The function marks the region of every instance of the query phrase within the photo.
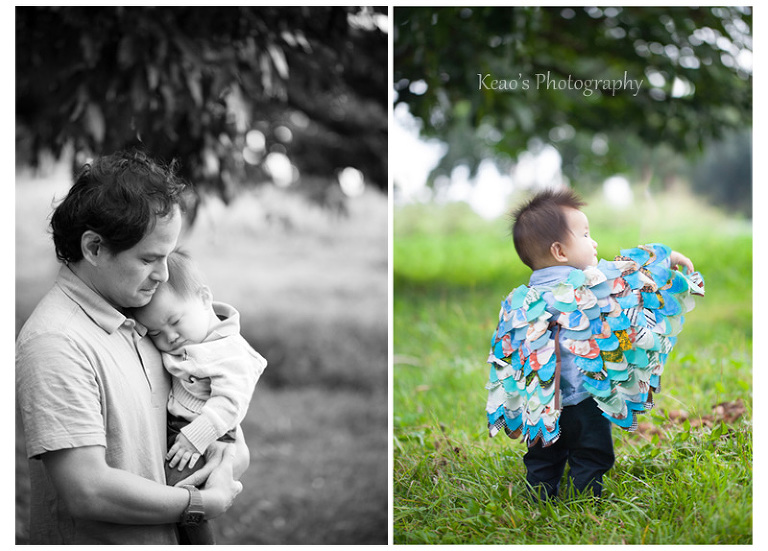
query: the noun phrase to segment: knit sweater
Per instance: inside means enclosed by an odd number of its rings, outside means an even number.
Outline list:
[[[241,422],[247,411],[256,384],[268,363],[240,334],[239,314],[236,309],[225,303],[213,302],[213,310],[220,319],[202,343],[187,345],[171,354],[162,353],[164,367],[173,375],[172,386],[168,402],[168,412],[191,422],[180,430],[201,454],[209,445]]]

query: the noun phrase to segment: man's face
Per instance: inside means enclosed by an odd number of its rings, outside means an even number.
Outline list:
[[[118,310],[144,306],[150,301],[159,284],[168,279],[167,258],[175,247],[181,230],[182,218],[178,206],[166,217],[157,219],[154,228],[141,241],[131,248],[113,255],[106,249],[96,271],[94,283],[99,293]]]

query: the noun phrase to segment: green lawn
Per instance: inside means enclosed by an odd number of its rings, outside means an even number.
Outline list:
[[[525,498],[523,444],[503,437],[487,438],[485,415],[487,367],[485,363],[501,300],[516,286],[527,282],[530,272],[516,257],[506,220],[484,221],[460,204],[399,207],[394,214],[394,543],[502,543],[635,544],[752,543],[752,397],[752,228],[747,221],[733,219],[680,193],[643,201],[618,216],[597,199],[585,209],[601,257],[611,259],[621,249],[649,242],[662,242],[690,257],[707,282],[706,295],[686,317],[686,326],[668,361],[654,412],[641,418],[641,431],[630,434],[614,428],[617,462],[605,481],[604,499],[597,505],[579,498],[540,506]]]

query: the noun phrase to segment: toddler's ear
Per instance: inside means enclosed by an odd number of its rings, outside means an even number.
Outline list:
[[[213,298],[211,290],[208,286],[203,285],[200,289],[199,292],[201,298],[206,307],[210,307],[212,304]]]
[[[554,242],[550,247],[550,251],[555,261],[560,262],[567,262],[568,259],[563,246],[560,242]]]

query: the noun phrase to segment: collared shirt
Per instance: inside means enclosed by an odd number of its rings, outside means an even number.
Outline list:
[[[160,356],[141,327],[118,311],[91,289],[66,266],[62,266],[54,286],[40,302],[20,332],[16,345],[16,375],[17,397],[23,421],[30,467],[31,497],[30,543],[61,544],[107,543],[122,544],[177,544],[173,525],[138,526],[77,519],[70,516],[58,499],[40,456],[49,451],[88,446],[104,446],[107,465],[165,485],[164,460],[166,449],[166,404],[170,386],[169,377],[163,369]]]
[[[582,383],[582,374],[576,366],[574,354],[563,344],[564,339],[561,333],[559,338],[560,342],[561,365],[560,378],[561,406],[568,406],[575,405],[590,397]],[[552,287],[562,282],[566,281],[571,271],[577,269],[569,266],[553,266],[533,271],[528,286],[539,288],[540,292],[547,287]],[[544,299],[549,306],[548,312],[556,316],[561,312],[553,307],[554,298],[551,292],[547,291],[542,293]]]

